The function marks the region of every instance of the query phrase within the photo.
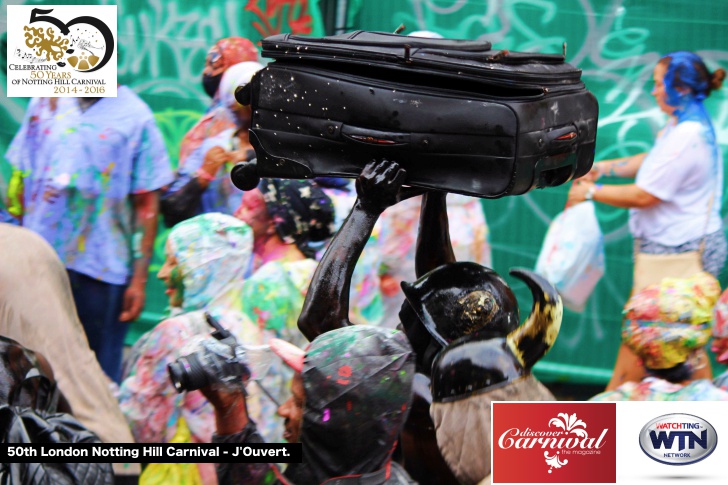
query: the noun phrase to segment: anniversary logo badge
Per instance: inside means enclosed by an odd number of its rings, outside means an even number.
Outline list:
[[[8,6],[7,25],[7,92],[9,97],[115,97],[117,85],[117,52],[116,48],[117,6],[66,5],[62,6]]]
[[[493,483],[603,483],[616,481],[616,407],[614,403],[528,402],[493,402],[492,463]]]

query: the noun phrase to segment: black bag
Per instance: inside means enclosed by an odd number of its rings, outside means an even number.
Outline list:
[[[4,444],[22,444],[85,443],[100,443],[98,437],[87,429],[70,415],[62,413],[49,414],[31,409],[5,405],[0,407],[0,442]],[[110,485],[114,483],[111,463],[63,463],[58,460],[46,463],[3,463],[0,467],[0,484],[5,485]]]
[[[564,62],[564,56],[490,50],[489,42],[408,37],[392,34],[360,31],[321,39],[279,34],[263,40],[263,56],[276,59],[236,93],[238,101],[253,107],[251,141],[258,157],[256,166],[242,164],[233,169],[233,182],[245,190],[255,185],[254,177],[303,178],[318,176],[358,177],[364,165],[374,158],[394,159],[408,171],[407,184],[488,198],[522,194],[536,187],[557,186],[588,172],[593,162],[598,110],[597,101],[580,80],[581,71]]]

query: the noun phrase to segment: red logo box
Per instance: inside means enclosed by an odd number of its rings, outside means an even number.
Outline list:
[[[537,402],[492,402],[492,483],[616,483],[616,403]]]

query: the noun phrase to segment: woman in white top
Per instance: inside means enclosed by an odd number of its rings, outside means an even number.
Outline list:
[[[591,172],[572,186],[568,196],[569,206],[587,199],[613,206],[630,209],[629,227],[633,236],[639,240],[638,252],[652,254],[672,254],[698,250],[704,241],[702,257],[703,268],[717,277],[723,268],[728,250],[720,214],[723,182],[723,168],[722,157],[711,120],[703,104],[704,99],[721,86],[726,73],[722,68],[711,73],[701,58],[694,53],[682,51],[669,54],[660,59],[653,72],[654,86],[652,94],[661,110],[669,116],[668,122],[658,135],[654,145],[649,152],[634,156],[595,163]],[[612,378],[606,390],[612,390],[625,381],[639,381],[645,372],[636,355],[623,345],[620,349]],[[595,181],[602,175],[630,178],[635,178],[635,183],[626,185],[601,185]],[[693,378],[710,377],[710,367],[695,370]]]

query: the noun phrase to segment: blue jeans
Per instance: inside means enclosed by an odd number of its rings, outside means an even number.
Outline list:
[[[79,318],[84,328],[90,347],[94,351],[103,371],[113,380],[119,384],[121,377],[121,366],[124,341],[129,326],[129,322],[120,322],[119,317],[121,313],[123,304],[123,298],[127,285],[117,285],[103,282],[69,269],[68,273]]]

